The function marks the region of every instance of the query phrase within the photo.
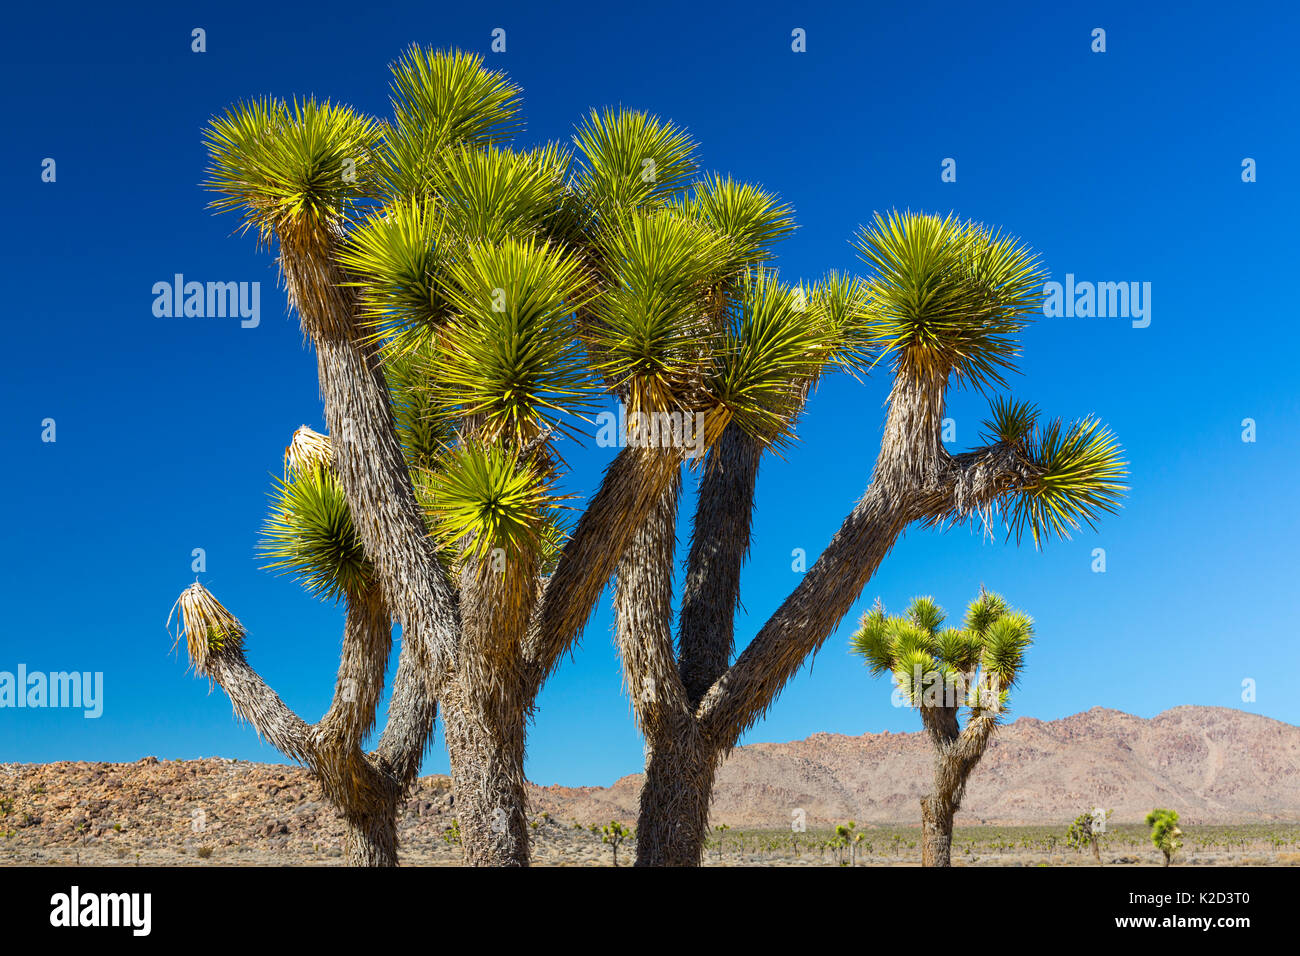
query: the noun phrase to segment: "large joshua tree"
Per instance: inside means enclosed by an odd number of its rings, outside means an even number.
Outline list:
[[[647,865],[698,865],[703,849],[715,767],[837,626],[906,527],[935,526],[1003,513],[1016,540],[1028,529],[1036,545],[1117,509],[1125,470],[1116,439],[1094,418],[1041,424],[1034,405],[995,395],[982,446],[953,456],[940,441],[946,396],[951,385],[986,391],[1002,387],[1018,353],[1015,337],[1036,309],[1045,274],[1034,255],[1014,238],[952,216],[893,213],[877,217],[857,238],[857,248],[873,273],[866,281],[836,274],[808,289],[797,287],[792,298],[753,293],[754,279],[733,278],[725,320],[737,334],[731,349],[710,357],[703,372],[721,378],[753,366],[755,353],[775,357],[760,388],[746,387],[763,411],[733,416],[702,467],[676,638],[671,634],[677,481],[670,481],[631,544],[617,572],[616,628],[632,702],[647,740],[647,761],[638,826],[638,862]],[[880,447],[868,488],[804,578],[736,657],[734,634],[741,566],[748,550],[757,471],[765,451],[789,438],[805,396],[820,375],[838,368],[858,370],[871,364],[893,372]],[[753,269],[779,233],[759,232],[747,264]],[[781,346],[795,339],[807,343],[792,359]]]
[[[969,606],[962,628],[944,628],[945,613],[930,596],[915,598],[903,617],[887,617],[880,602],[867,614],[851,642],[852,652],[862,656],[874,675],[892,673],[897,691],[908,704],[918,709],[933,750],[932,789],[922,799],[922,866],[950,867],[953,823],[968,781],[1008,708],[1010,688],[1017,683],[1035,629],[1029,616],[1009,608],[1001,596],[984,591]],[[958,721],[963,708],[967,711],[965,727]]]
[[[327,775],[358,755],[384,683],[392,620],[401,625],[402,655],[397,677],[431,724],[434,700],[441,706],[465,857],[472,864],[524,865],[529,857],[523,769],[526,724],[542,683],[580,633],[626,546],[677,481],[682,462],[719,438],[733,421],[765,424],[785,405],[783,376],[806,375],[853,334],[834,325],[851,313],[817,314],[815,335],[788,342],[791,324],[762,320],[760,336],[741,335],[728,317],[742,289],[762,317],[790,311],[793,293],[752,268],[765,241],[790,228],[788,211],[759,190],[719,176],[698,178],[691,139],[674,126],[633,110],[592,112],[574,135],[575,152],[552,145],[513,150],[520,91],[473,56],[412,49],[393,66],[392,118],[382,123],[332,103],[264,99],[240,104],[212,121],[207,134],[217,208],[235,210],[277,256],[291,301],[314,348],[329,435],[296,437],[318,451],[312,465],[291,465],[275,492],[264,544],[274,566],[298,575],[311,592],[345,602],[348,618],[339,686],[348,688],[346,732],[322,734],[340,723],[331,713],[314,729],[288,712],[242,657],[243,629],[207,591],[192,589],[180,604],[193,664],[224,687],[239,713],[282,750],[315,770],[347,815],[365,774]],[[624,403],[628,427],[598,488],[576,520],[562,522],[563,443],[579,433],[595,408],[613,401]],[[356,861],[394,862],[391,814],[382,850],[358,855]]]

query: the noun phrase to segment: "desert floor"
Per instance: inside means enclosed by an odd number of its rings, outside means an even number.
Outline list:
[[[340,848],[318,844],[277,846],[204,843],[200,835],[168,847],[121,832],[69,846],[23,846],[12,840],[0,841],[0,866],[72,865],[89,866],[167,865],[172,866],[337,866],[343,863]],[[919,864],[919,832],[914,826],[857,826],[851,833],[862,836],[845,847],[829,829],[796,833],[781,830],[733,829],[715,831],[706,855],[705,866],[906,866]],[[1184,846],[1175,859],[1175,866],[1300,866],[1300,824],[1244,824],[1185,827]],[[957,826],[954,837],[954,866],[1096,866],[1091,852],[1077,853],[1062,846],[1064,829],[1039,826]],[[538,819],[532,831],[535,866],[613,866],[613,849],[598,835],[574,823]],[[1103,865],[1160,866],[1163,858],[1151,845],[1141,824],[1113,825],[1100,852]],[[402,847],[404,866],[451,866],[459,863],[459,849],[451,837]],[[628,865],[635,855],[634,843],[624,842],[618,849],[619,865]]]

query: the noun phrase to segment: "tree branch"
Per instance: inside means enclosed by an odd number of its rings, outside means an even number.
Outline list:
[[[526,692],[534,696],[560,658],[583,630],[630,540],[646,520],[682,460],[681,451],[627,446],[619,451],[561,553],[560,559],[542,594],[525,649]]]
[[[291,300],[316,348],[319,380],[331,439],[334,469],[347,498],[359,537],[377,571],[388,607],[402,625],[404,637],[423,657],[432,697],[454,658],[460,632],[456,598],[440,567],[419,508],[397,434],[388,387],[376,345],[365,340],[357,325],[357,295],[333,257],[333,248],[297,249],[281,240],[281,266]]]
[[[678,627],[679,669],[692,705],[697,705],[706,691],[726,671],[734,649],[735,616],[739,600],[741,568],[750,546],[755,489],[762,448],[735,423],[729,424],[706,462],[693,521],[692,537]]]
[[[691,714],[687,695],[675,661],[671,629],[677,509],[681,482],[678,470],[625,551],[618,566],[615,596],[615,632],[630,701],[647,741],[658,740],[667,726],[679,725]]]
[[[1033,470],[1016,448],[998,443],[954,457],[931,446],[923,463],[909,461],[887,441],[883,446],[872,484],[801,582],[766,623],[730,669],[707,691],[697,711],[707,735],[723,750],[731,748],[744,730],[758,720],[807,658],[815,653],[839,624],[905,528],[916,520],[931,524],[986,512],[1000,499],[1033,479]],[[891,407],[891,427],[897,410]]]

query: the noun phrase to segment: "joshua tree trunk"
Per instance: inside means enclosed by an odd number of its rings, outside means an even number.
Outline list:
[[[394,808],[346,818],[344,844],[345,858],[348,865],[360,867],[393,867],[398,865],[397,829]]]
[[[512,702],[489,702],[476,698],[460,679],[446,684],[443,702],[445,736],[448,750],[454,797],[453,809],[460,828],[465,863],[472,866],[527,866],[529,862],[529,838],[526,815],[526,796],[523,766],[525,746],[525,712]]]
[[[718,761],[715,753],[702,738],[694,721],[685,723],[674,733],[667,733],[650,742],[645,777],[641,793],[637,833],[637,866],[698,866],[702,863],[708,831],[708,817],[713,781]]]
[[[923,825],[922,866],[951,867],[951,846],[955,812],[959,810],[968,778],[983,754],[996,723],[995,718],[982,711],[973,714],[964,730],[960,729],[957,718],[958,706],[921,706],[922,719],[934,750],[934,775],[932,792],[921,800]]]
[[[955,808],[943,800],[929,796],[921,799],[923,824],[922,843],[922,866],[931,867],[951,867],[951,848]]]
[[[733,652],[735,615],[739,599],[741,569],[750,544],[754,496],[762,447],[733,423],[727,426],[715,449],[709,453],[700,486],[678,628],[680,673],[692,705],[696,705],[710,686],[727,670]]]

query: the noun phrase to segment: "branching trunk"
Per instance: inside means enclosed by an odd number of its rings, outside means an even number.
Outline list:
[[[921,800],[923,825],[922,866],[951,867],[951,847],[955,814],[960,808],[968,779],[984,752],[991,734],[996,725],[994,717],[982,711],[973,713],[964,729],[959,729],[956,706],[921,706],[922,721],[934,751],[933,787],[931,793]]]
[[[345,854],[349,866],[394,866],[398,864],[397,811],[416,777],[436,717],[437,705],[428,695],[428,683],[417,660],[419,652],[404,643],[386,725],[375,753],[365,754],[359,744],[372,725],[391,643],[391,618],[379,594],[358,595],[349,601],[343,651],[335,695],[329,710],[319,723],[311,726],[291,711],[245,660],[242,650],[233,644],[210,655],[201,671],[225,689],[238,717],[251,723],[260,735],[290,757],[303,763],[319,782],[326,797],[339,812],[345,823]]]
[[[716,448],[709,454],[701,483],[694,521],[678,629],[679,670],[692,704],[697,704],[711,685],[727,670],[734,647],[735,616],[739,601],[741,568],[750,546],[756,479],[763,448],[734,423],[727,426]]]
[[[618,566],[615,599],[616,639],[634,712],[647,744],[647,771],[641,792],[637,836],[637,865],[696,866],[702,861],[715,761],[713,747],[702,737],[675,661],[671,630],[675,534],[680,481],[679,474],[672,479],[629,544]]]
[[[530,629],[524,656],[530,696],[534,696],[565,651],[571,646],[585,626],[634,534],[639,530],[682,464],[681,451],[628,446],[621,450],[607,470],[598,491],[591,500],[566,543],[541,600],[541,606]]]

